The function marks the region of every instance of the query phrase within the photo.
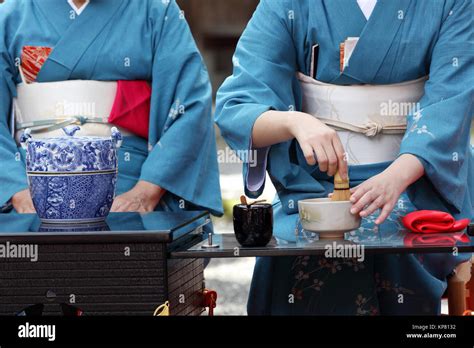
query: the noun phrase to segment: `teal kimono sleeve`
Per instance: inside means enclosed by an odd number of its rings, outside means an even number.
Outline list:
[[[152,72],[152,92],[149,142],[152,149],[142,167],[140,179],[158,185],[169,192],[197,206],[208,210],[217,215],[223,212],[220,190],[215,133],[212,117],[212,92],[207,71],[183,15],[174,1],[167,3],[156,2],[156,6],[167,6],[166,11],[157,10],[153,18],[155,29],[155,51]]]
[[[0,14],[0,21],[2,24],[0,27],[0,162],[1,166],[0,173],[0,207],[9,201],[14,194],[28,188],[25,166],[22,160],[16,144],[11,134],[9,123],[11,112],[12,99],[16,92],[16,87],[13,76],[15,69],[15,65],[6,48],[6,35],[4,24],[4,19]]]
[[[473,154],[470,142],[470,131],[473,114],[474,58],[472,49],[474,44],[472,20],[473,6],[472,0],[456,1],[452,9],[448,9],[447,15],[432,53],[430,68],[430,78],[425,87],[425,94],[420,103],[420,109],[408,118],[408,129],[401,146],[401,154],[412,154],[420,158],[424,166],[426,175],[408,189],[409,196],[419,209],[435,209],[446,210],[460,218],[473,218],[473,193],[474,187]]]
[[[293,84],[297,63],[296,51],[291,33],[293,29],[288,14],[291,7],[283,1],[278,2],[265,0],[260,3],[239,42],[233,59],[234,65],[233,75],[227,79],[218,91],[217,95],[215,119],[221,131],[222,135],[231,148],[239,154],[247,154],[252,150],[254,155],[240,156],[243,161],[249,158],[257,159],[252,163],[243,163],[245,193],[250,197],[257,198],[264,190],[267,161],[266,157],[271,149],[252,149],[252,133],[255,122],[265,112],[271,110],[287,111],[296,109]]]

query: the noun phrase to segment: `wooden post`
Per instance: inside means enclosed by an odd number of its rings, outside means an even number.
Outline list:
[[[458,266],[455,271],[454,275],[448,280],[448,300],[449,316],[462,316],[466,309],[466,283],[470,280],[471,274],[471,269],[472,263],[469,261]]]

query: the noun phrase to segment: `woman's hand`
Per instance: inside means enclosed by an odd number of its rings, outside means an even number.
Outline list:
[[[158,186],[144,181],[139,181],[132,190],[116,197],[110,212],[136,212],[145,213],[154,211],[156,207],[165,193],[165,190]]]
[[[358,214],[363,218],[370,216],[379,209],[383,209],[375,222],[377,225],[383,223],[393,210],[400,196],[405,190],[407,185],[395,175],[395,173],[388,171],[384,172],[371,178],[355,188],[351,189],[352,196],[350,200],[353,204],[351,211],[352,214]]]
[[[298,113],[290,124],[290,132],[297,140],[309,165],[313,165],[318,164],[319,168],[322,172],[326,172],[330,176],[334,176],[338,170],[343,179],[347,178],[348,169],[345,151],[343,146],[336,131],[314,117],[304,113]]]
[[[27,188],[26,190],[21,191],[12,196],[11,202],[12,202],[13,207],[16,211],[17,213],[22,214],[31,214],[36,213],[36,211],[33,204],[30,192]]]
[[[412,155],[407,154],[399,157],[392,165],[379,175],[373,177],[351,190],[352,195],[350,200],[353,204],[351,211],[352,214],[360,214],[361,217],[368,217],[379,209],[383,209],[375,222],[378,225],[383,223],[393,210],[401,194],[413,183],[424,175],[424,167],[418,158]]]

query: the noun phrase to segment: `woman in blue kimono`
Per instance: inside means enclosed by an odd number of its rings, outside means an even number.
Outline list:
[[[325,197],[333,191],[332,176],[339,170],[342,176],[349,174],[352,190],[353,214],[360,214],[364,219],[359,233],[373,234],[399,230],[399,217],[417,209],[445,210],[458,218],[473,218],[474,189],[473,155],[469,135],[473,112],[472,96],[474,83],[472,44],[472,2],[460,0],[427,1],[405,0],[356,1],[262,0],[239,42],[234,59],[234,72],[221,87],[217,97],[216,120],[225,139],[234,150],[256,150],[259,166],[244,165],[244,179],[247,196],[258,197],[264,189],[266,170],[276,188],[274,235],[290,241],[302,233],[298,215],[298,200]],[[469,259],[470,255],[367,255],[363,263],[347,259],[328,259],[321,257],[259,258],[256,263],[248,305],[249,314],[265,315],[272,314],[322,315],[337,314],[439,314],[447,277],[458,264]],[[422,89],[416,112],[406,113],[407,123],[391,161],[374,161],[360,165],[347,163],[346,143],[341,140],[342,134],[306,111],[312,107],[317,111],[321,105],[311,105],[310,98],[320,101],[326,96],[311,95],[311,85],[323,86],[331,93],[341,86],[384,85],[403,86],[423,82],[430,75]],[[341,43],[349,45],[355,37],[357,43],[349,59],[340,59]],[[384,134],[384,127],[370,125],[360,130],[368,136]],[[386,156],[375,145],[356,154]],[[355,112],[361,103],[353,103]],[[357,131],[362,127],[349,126]],[[339,106],[329,105],[328,110]]]
[[[23,46],[51,47],[52,51],[37,76],[37,82],[50,82],[72,80],[88,80],[103,81],[134,80],[149,81],[152,88],[148,140],[138,136],[126,136],[119,154],[119,177],[116,197],[112,210],[116,212],[191,209],[204,209],[216,214],[222,213],[213,122],[211,115],[211,89],[207,72],[182,12],[174,1],[149,0],[145,1],[113,0],[87,1],[45,0],[12,0],[0,5],[0,161],[2,168],[0,175],[0,207],[10,202],[18,213],[34,212],[27,186],[24,162],[20,156],[20,151],[11,135],[10,117],[17,84],[21,81],[18,66]]]

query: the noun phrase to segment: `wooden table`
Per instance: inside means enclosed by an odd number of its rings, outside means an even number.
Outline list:
[[[0,245],[12,247],[26,246],[37,247],[37,262],[31,262],[33,251],[28,258],[12,257],[0,258],[0,315],[22,315],[31,313],[49,315],[78,314],[78,310],[85,315],[152,315],[158,306],[169,300],[171,315],[200,315],[204,309],[202,300],[204,263],[202,259],[170,259],[169,255],[172,251],[189,247],[201,241],[203,231],[210,228],[209,214],[201,212],[163,213],[157,212],[144,215],[134,214],[111,214],[107,220],[107,225],[73,226],[42,226],[35,215],[0,214]]]

